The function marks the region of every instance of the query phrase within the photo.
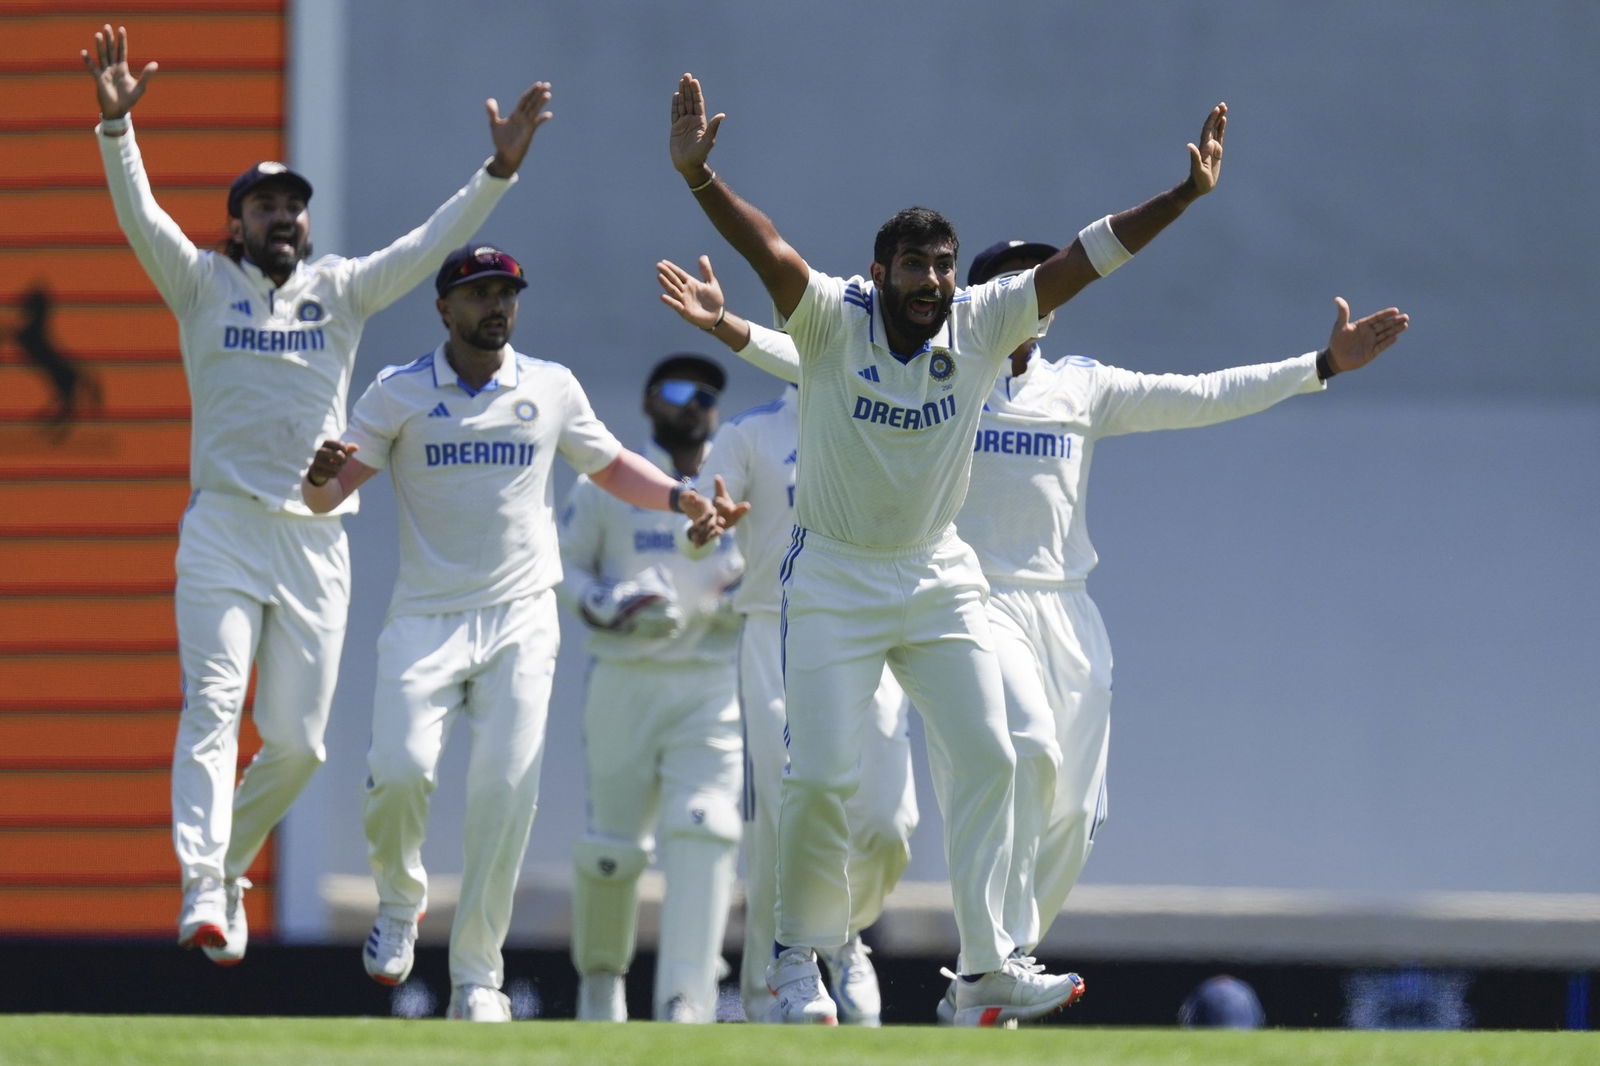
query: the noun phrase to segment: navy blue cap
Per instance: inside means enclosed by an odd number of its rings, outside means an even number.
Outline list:
[[[1058,247],[1045,243],[1011,240],[994,243],[976,255],[970,264],[967,281],[969,287],[988,281],[1001,272],[1000,267],[1013,258],[1025,257],[1043,259],[1055,254]]]
[[[230,217],[240,217],[243,198],[253,189],[266,182],[276,180],[294,187],[304,201],[308,203],[312,196],[312,187],[308,180],[282,163],[275,161],[262,161],[240,174],[231,184],[227,202],[227,209]]]
[[[479,278],[500,277],[510,279],[519,292],[528,285],[523,268],[514,257],[492,245],[476,241],[457,249],[447,256],[436,277],[436,292],[441,298],[451,288]]]

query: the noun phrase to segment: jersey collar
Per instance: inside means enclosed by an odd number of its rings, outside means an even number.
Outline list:
[[[494,376],[480,390],[474,390],[461,381],[448,359],[443,341],[434,351],[432,361],[435,388],[457,387],[471,397],[481,392],[516,387],[519,379],[517,354],[508,344],[502,348],[502,361]]]

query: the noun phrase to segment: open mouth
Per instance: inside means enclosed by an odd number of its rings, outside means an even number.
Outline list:
[[[906,305],[908,315],[914,320],[924,324],[933,322],[939,312],[940,304],[936,296],[919,295],[908,299]]]

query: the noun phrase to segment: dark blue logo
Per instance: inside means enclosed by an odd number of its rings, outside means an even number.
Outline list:
[[[313,300],[307,300],[300,305],[297,314],[298,319],[303,322],[313,322],[320,321],[324,316],[325,312],[321,305]]]

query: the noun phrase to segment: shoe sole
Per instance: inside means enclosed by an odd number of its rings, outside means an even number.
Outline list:
[[[242,953],[237,955],[223,954],[216,949],[208,946],[202,946],[205,955],[214,964],[221,967],[232,967],[241,963],[245,957]]]
[[[1081,999],[1086,990],[1086,984],[1080,977],[1069,995],[1057,1004],[1032,1007],[998,1006],[971,1008],[956,1012],[953,1025],[967,1027],[1001,1027],[1014,1028],[1017,1022],[1038,1020],[1071,1006]],[[974,1011],[978,1012],[975,1019],[969,1014]]]
[[[199,925],[186,937],[180,936],[178,943],[180,948],[189,949],[197,947],[222,948],[226,946],[226,935],[223,928],[215,924],[207,922]]]

